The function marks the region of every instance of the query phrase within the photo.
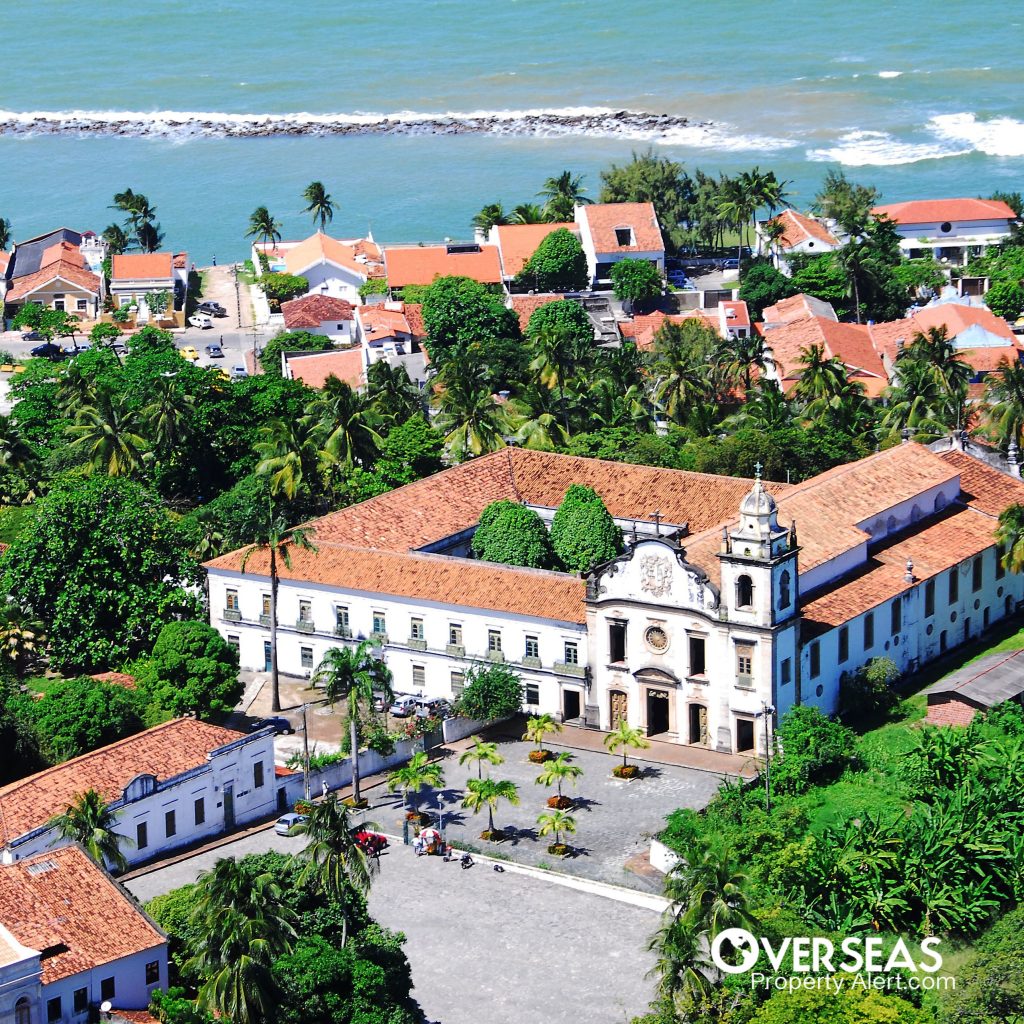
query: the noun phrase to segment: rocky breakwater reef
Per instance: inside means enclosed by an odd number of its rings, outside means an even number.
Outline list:
[[[709,127],[680,116],[639,112],[585,109],[557,111],[502,111],[473,113],[369,115],[353,114],[235,114],[163,111],[145,112],[34,111],[20,113],[0,110],[0,134],[9,136],[62,135],[99,135],[133,137],[249,137],[394,134],[411,135],[507,134],[512,135],[547,136],[570,134],[617,135],[653,139],[685,127]]]

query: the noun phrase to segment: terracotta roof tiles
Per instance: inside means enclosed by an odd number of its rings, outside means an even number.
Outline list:
[[[579,227],[574,223],[543,223],[539,224],[521,224],[495,226],[494,235],[499,247],[502,266],[505,277],[515,277],[534,253],[542,241],[550,234],[559,229],[566,229],[578,235]]]
[[[43,267],[37,272],[15,279],[6,297],[6,302],[12,302],[26,297],[47,284],[57,279],[64,281],[94,295],[98,295],[100,287],[100,280],[96,275],[69,261],[61,259]]]
[[[282,303],[281,309],[286,327],[291,330],[298,329],[320,329],[323,323],[350,321],[354,319],[354,306],[346,300],[322,294],[310,294]]]
[[[539,308],[552,302],[562,300],[564,296],[555,294],[529,294],[525,295],[511,295],[509,301],[510,308],[518,315],[521,330],[525,335],[530,317]]]
[[[887,216],[898,224],[923,224],[965,221],[994,221],[1017,220],[1016,214],[1005,202],[973,198],[954,198],[933,200],[915,200],[875,207],[871,212],[877,216]]]
[[[399,288],[409,285],[430,285],[437,277],[454,276],[468,277],[481,283],[499,284],[503,280],[497,246],[482,245],[477,252],[450,252],[446,245],[429,246],[392,246],[385,249],[384,254],[387,281],[390,287]]]
[[[664,242],[653,205],[649,203],[615,203],[586,205],[578,208],[578,216],[584,219],[589,229],[595,251],[599,254],[638,252],[653,252],[660,253],[664,251]],[[625,245],[619,243],[616,233],[617,229],[631,229],[634,243]]]
[[[838,241],[820,221],[791,209],[786,209],[770,222],[781,224],[784,230],[777,243],[781,249],[790,249],[800,244],[817,241],[832,247],[838,246]]]
[[[330,377],[334,377],[349,384],[352,388],[357,389],[365,384],[365,369],[362,349],[357,347],[351,349],[325,353],[315,353],[286,356],[291,378],[300,381],[308,387],[321,389]]]
[[[335,239],[321,232],[317,232],[312,236],[284,250],[284,262],[288,273],[298,275],[323,262],[329,262],[342,267],[365,279],[383,276],[381,249],[374,243],[363,238],[350,244]],[[270,250],[267,255],[279,255],[278,250]]]
[[[111,281],[162,279],[169,279],[173,277],[174,256],[169,252],[162,253],[147,253],[116,255],[112,256]]]

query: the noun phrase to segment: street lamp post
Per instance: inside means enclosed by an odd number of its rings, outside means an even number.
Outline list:
[[[304,797],[306,802],[309,802],[311,798],[310,783],[310,770],[307,715],[308,703],[304,703],[301,709],[303,725],[303,762],[304,784]]]

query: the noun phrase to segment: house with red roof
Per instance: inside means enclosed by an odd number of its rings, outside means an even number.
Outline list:
[[[522,270],[544,239],[558,229],[567,229],[579,237],[580,229],[576,222],[563,223],[517,224],[496,226],[492,228],[487,240],[498,247],[504,281],[509,284]]]
[[[833,251],[839,247],[839,241],[824,223],[815,218],[792,209],[786,209],[776,216],[757,225],[757,234],[759,251],[770,256],[776,267],[784,274],[790,275],[789,257],[797,254],[816,255]],[[770,226],[782,232],[773,239],[766,230]]]
[[[575,208],[575,220],[579,227],[581,243],[586,255],[592,288],[610,288],[609,270],[615,263],[625,259],[636,259],[650,261],[662,275],[665,269],[665,246],[653,204],[649,203],[582,204]]]
[[[260,266],[260,255],[266,258],[270,270],[303,277],[309,282],[308,292],[346,300],[354,306],[362,302],[358,290],[371,279],[384,279],[384,269],[381,250],[371,237],[346,240],[338,240],[322,232],[317,233],[301,241],[256,242],[252,245],[254,266]]]
[[[1010,235],[1012,226],[1018,222],[1017,214],[1005,202],[978,198],[955,198],[932,200],[916,200],[877,206],[871,212],[877,216],[884,216],[893,221],[901,238],[900,249],[909,258],[931,257],[955,265],[963,265],[973,256],[982,254],[989,246],[1003,243]]]
[[[22,305],[33,303],[66,312],[83,320],[96,320],[104,294],[103,276],[93,272],[82,250],[83,235],[70,229],[61,229],[15,244],[4,271],[3,301],[6,316],[13,316]]]
[[[301,331],[326,337],[341,345],[350,345],[356,342],[356,331],[355,308],[351,302],[323,293],[313,293],[282,303],[281,308],[285,328],[289,331]]]
[[[387,282],[391,289],[399,289],[409,285],[429,285],[439,277],[463,276],[483,284],[500,285],[504,279],[498,245],[475,242],[447,242],[439,245],[396,245],[384,247],[384,259]]]
[[[283,374],[286,379],[298,380],[307,386],[318,390],[323,388],[329,378],[334,377],[356,390],[366,385],[366,351],[360,345],[346,350],[320,353],[302,352],[282,353]]]
[[[163,310],[150,310],[154,296],[166,296],[171,310],[182,307],[187,288],[187,272],[175,267],[175,254],[169,252],[114,255],[111,260],[110,293],[115,306],[137,306],[140,314],[139,323],[146,322],[151,312],[157,315],[168,310],[166,305]]]

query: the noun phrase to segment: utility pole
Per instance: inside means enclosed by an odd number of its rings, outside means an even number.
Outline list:
[[[769,717],[775,713],[775,707],[766,702],[762,702],[762,714],[764,721],[764,769],[765,785],[766,813],[771,814],[770,768],[769,729]]]
[[[304,783],[304,797],[307,802],[311,800],[310,781],[308,730],[307,715],[308,704],[304,703],[301,710],[302,714],[303,728],[303,761]]]

